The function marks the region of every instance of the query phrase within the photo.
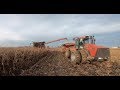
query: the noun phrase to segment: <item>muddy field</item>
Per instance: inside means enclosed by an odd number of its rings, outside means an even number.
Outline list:
[[[65,58],[63,53],[58,50],[44,49],[32,48],[28,47],[30,48],[0,48],[0,75],[3,76],[40,76],[120,76],[120,49],[111,49],[111,59],[110,61],[100,62],[95,62],[91,64],[86,64],[74,65],[69,62],[69,59]]]

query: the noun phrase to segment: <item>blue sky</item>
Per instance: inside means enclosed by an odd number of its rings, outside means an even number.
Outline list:
[[[120,14],[0,14],[0,46],[21,46],[28,45],[33,41],[49,41],[57,39],[66,37],[71,40],[74,36],[89,35],[95,35],[97,42],[97,44],[99,44],[107,46],[115,46],[120,45]],[[62,41],[61,42],[57,42],[50,45],[58,45],[65,42]]]

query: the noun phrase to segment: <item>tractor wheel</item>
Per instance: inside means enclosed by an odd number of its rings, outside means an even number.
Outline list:
[[[71,62],[74,64],[80,64],[82,60],[82,57],[80,52],[78,51],[74,51],[76,52],[72,52],[71,55]]]
[[[71,51],[69,50],[68,49],[65,53],[65,57],[70,58],[71,54]]]
[[[85,49],[80,49],[79,53],[80,51],[82,58],[82,63],[86,62],[87,61],[88,53]]]

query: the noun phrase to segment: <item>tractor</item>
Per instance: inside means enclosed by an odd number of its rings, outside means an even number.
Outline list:
[[[83,63],[87,61],[89,62],[96,61],[102,61],[109,60],[110,58],[110,51],[108,47],[97,45],[95,44],[95,40],[94,36],[83,36],[81,37],[77,37],[73,38],[74,42],[72,43],[66,43],[61,46],[63,46],[64,54],[65,52],[65,57],[69,58],[72,63],[78,64]]]

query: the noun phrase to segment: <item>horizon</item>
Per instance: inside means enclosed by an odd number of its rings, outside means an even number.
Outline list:
[[[3,47],[12,47],[29,46],[32,41],[44,41],[46,42],[54,40],[61,38],[67,38],[71,40],[73,37],[87,35],[94,35],[96,39],[96,44],[110,47],[119,46],[120,46],[120,28],[119,30],[120,22],[120,14],[1,14],[0,17],[1,21],[0,22],[0,34],[1,32],[0,39],[0,46]],[[66,42],[64,41],[59,41],[61,42],[55,42],[48,45],[52,46],[58,46]]]

